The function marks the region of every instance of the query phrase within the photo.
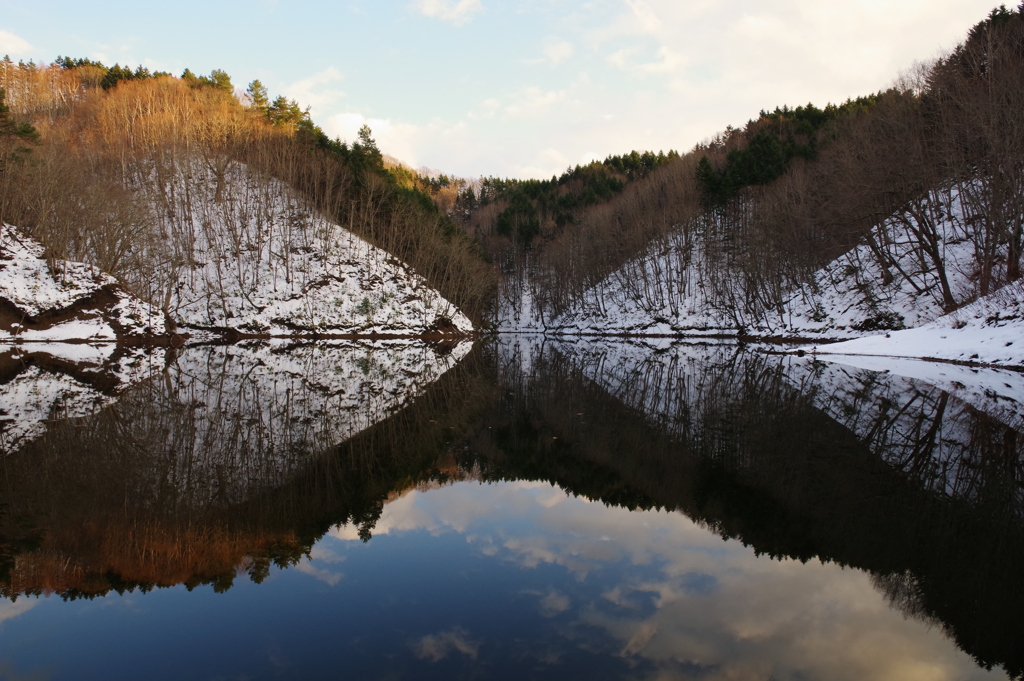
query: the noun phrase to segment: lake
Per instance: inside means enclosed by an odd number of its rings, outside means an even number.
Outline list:
[[[224,344],[155,349],[46,345],[0,348],[0,490],[0,679],[473,679],[980,679],[1018,677],[1024,668],[1024,413],[1017,401],[1024,375],[1012,372],[864,359],[846,365],[719,341],[559,340],[511,334],[472,343],[408,341]]]

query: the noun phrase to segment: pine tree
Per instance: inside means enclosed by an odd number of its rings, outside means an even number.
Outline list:
[[[252,81],[247,88],[246,92],[250,105],[253,109],[266,115],[269,109],[269,96],[267,88],[258,79]]]

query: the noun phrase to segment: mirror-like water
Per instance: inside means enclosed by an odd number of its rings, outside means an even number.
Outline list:
[[[958,679],[1015,677],[1024,669],[1018,614],[1024,604],[1024,448],[1019,374],[917,364],[860,367],[754,352],[732,344],[567,343],[515,337],[448,347],[411,342],[212,346],[162,350],[39,347],[0,354],[0,444],[4,451],[0,492],[0,676],[15,678],[403,678]]]

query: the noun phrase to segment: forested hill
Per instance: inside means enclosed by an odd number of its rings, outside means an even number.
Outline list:
[[[422,287],[399,270],[403,261],[453,305],[478,323],[492,298],[494,276],[479,246],[429,198],[425,179],[388,165],[366,127],[352,145],[328,137],[293,100],[272,96],[255,80],[241,97],[223,70],[199,77],[187,69],[180,76],[59,56],[52,64],[0,61],[0,221],[18,226],[43,245],[50,261],[84,262],[114,276],[126,289],[169,314],[203,296],[202,306],[212,311],[198,324],[260,332],[270,323],[296,331],[316,331],[329,322],[311,320],[296,310],[310,290],[334,291],[334,304],[365,316],[363,324],[352,318],[336,330],[380,329],[373,314],[411,304],[435,305],[417,291]],[[337,245],[347,241],[333,231],[339,225],[384,251],[375,270],[360,269],[360,291],[341,281],[337,267],[364,257]],[[246,279],[270,287],[267,300],[247,300]],[[380,281],[399,281],[413,289],[397,299]],[[267,322],[255,318],[273,302],[281,316]],[[455,313],[439,308],[432,313],[439,319]]]
[[[504,272],[496,321],[502,328],[529,328],[578,332],[597,329],[645,332],[805,333],[808,327],[840,336],[913,324],[956,310],[1020,277],[1024,204],[1024,5],[1016,9],[998,8],[971,29],[965,41],[944,57],[905,73],[886,90],[839,104],[788,106],[763,111],[741,128],[729,128],[684,154],[667,156],[641,176],[562,212],[542,192],[515,185],[490,205],[474,196],[468,222]],[[540,185],[563,187],[571,174]],[[596,166],[576,173],[605,171]]]

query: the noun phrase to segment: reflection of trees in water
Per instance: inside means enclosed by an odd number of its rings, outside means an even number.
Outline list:
[[[456,387],[467,382],[464,370],[446,374],[468,348],[439,348],[404,341],[385,345],[345,344],[306,346],[279,351],[235,346],[187,349],[166,373],[132,389],[94,416],[52,424],[44,436],[6,459],[2,477],[4,506],[0,511],[0,556],[8,595],[56,591],[67,596],[92,595],[110,590],[159,585],[213,583],[216,589],[228,588],[238,570],[261,580],[271,563],[294,564],[332,524],[378,517],[387,494],[404,484],[415,484],[440,456],[437,430],[445,428],[439,415],[460,412],[450,407]]]
[[[871,450],[895,468],[937,493],[977,501],[1006,495],[1005,502],[1019,514],[1024,507],[1024,444],[1013,424],[1009,425],[935,386],[923,381],[836,364],[798,359],[787,362],[787,378],[803,393],[811,396],[815,406],[855,433]],[[992,406],[999,406],[999,399],[992,398]]]
[[[152,478],[154,500],[163,507],[169,502],[205,505],[239,503],[261,489],[277,486],[301,468],[310,457],[324,451],[402,409],[465,354],[469,345],[459,346],[454,353],[439,355],[434,348],[421,342],[355,342],[313,343],[276,351],[264,346],[227,345],[185,351],[171,367],[162,386],[136,398],[160,404],[160,409],[139,412],[157,420],[145,430],[165,437],[163,444],[144,447],[157,472]]]
[[[716,452],[726,434],[715,432],[719,425],[752,418],[766,400],[814,406],[849,430],[877,456],[924,487],[941,494],[973,500],[1010,495],[1003,501],[1019,511],[1024,509],[1024,445],[1014,424],[1009,425],[935,386],[920,380],[801,358],[748,353],[733,345],[676,346],[666,351],[635,343],[596,343],[579,350],[572,346],[556,345],[584,375],[668,433],[687,442],[704,442],[704,456],[738,456],[735,444]],[[992,405],[998,413],[1001,400],[992,398]]]
[[[742,352],[734,346],[684,346],[663,350],[621,343],[589,343],[583,347],[553,343],[524,349],[521,343],[497,346],[498,364],[513,369],[526,358],[534,382],[508,382],[501,408],[492,415],[493,429],[472,447],[485,478],[526,478],[552,481],[570,491],[609,503],[678,510],[727,537],[734,537],[772,556],[830,560],[871,571],[878,585],[903,612],[941,623],[946,632],[983,665],[999,664],[1018,676],[1024,669],[1016,615],[1024,606],[1024,535],[1020,494],[1020,436],[1004,423],[926,384],[854,369],[849,381],[792,358]]]

